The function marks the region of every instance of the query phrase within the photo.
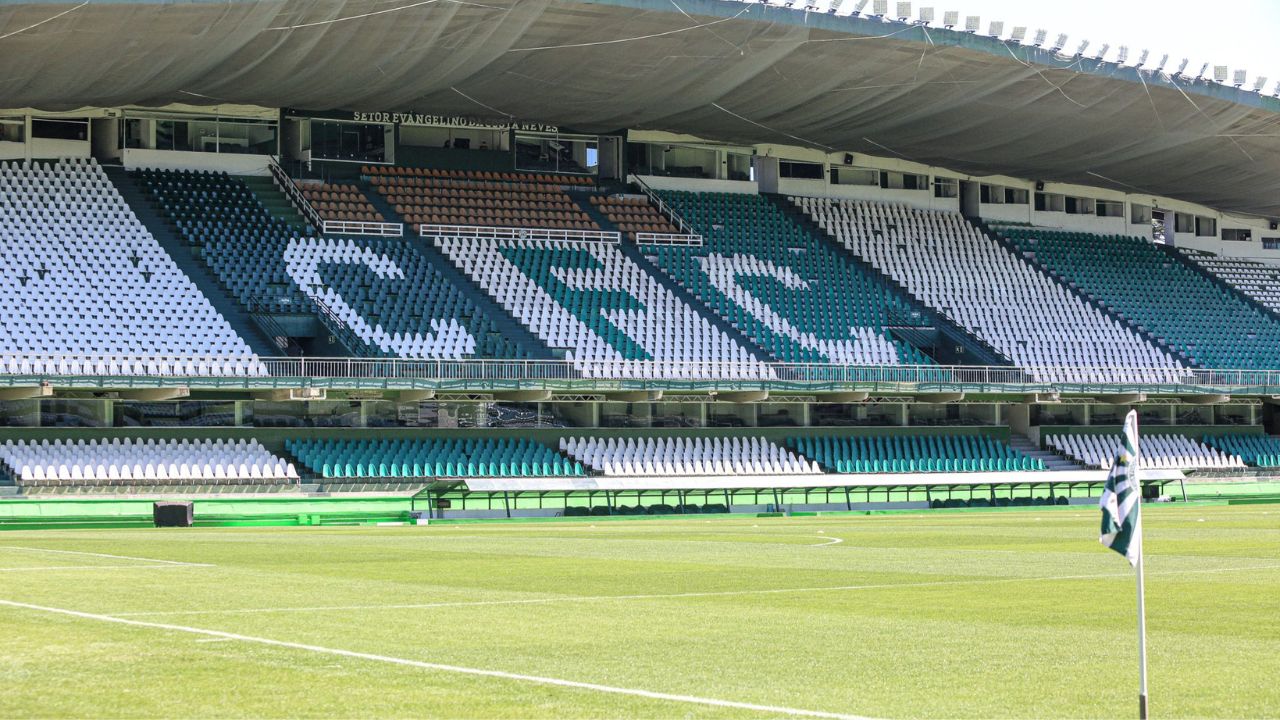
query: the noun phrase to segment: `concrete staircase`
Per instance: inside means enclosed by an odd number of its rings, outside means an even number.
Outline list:
[[[1042,449],[1025,436],[1011,432],[1009,442],[1010,447],[1034,459],[1040,459],[1049,471],[1060,471],[1088,469],[1083,465],[1048,450]]]
[[[292,203],[286,194],[275,185],[274,179],[270,176],[237,176],[254,194],[271,215],[284,220],[293,227],[301,231],[308,226],[307,221]]]
[[[282,354],[264,330],[251,320],[246,309],[226,289],[201,258],[197,257],[196,249],[189,245],[176,227],[163,213],[151,198],[122,167],[108,166],[103,169],[137,217],[173,260],[178,267],[200,290],[213,306],[227,321],[231,327],[260,357],[274,357]]]

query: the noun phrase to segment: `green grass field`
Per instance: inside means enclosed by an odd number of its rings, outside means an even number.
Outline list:
[[[317,717],[784,717],[815,713],[878,717],[1111,717],[1136,715],[1136,654],[1133,577],[1124,559],[1096,543],[1098,514],[1089,508],[871,516],[433,525],[429,527],[46,531],[0,533],[0,717]],[[1153,717],[1276,717],[1280,707],[1280,506],[1146,507],[1151,701]]]

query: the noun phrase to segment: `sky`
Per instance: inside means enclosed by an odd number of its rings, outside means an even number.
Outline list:
[[[1048,31],[1049,44],[1062,32],[1069,36],[1066,50],[1074,53],[1083,39],[1091,41],[1086,55],[1092,57],[1105,42],[1112,46],[1105,58],[1116,61],[1120,45],[1129,46],[1129,64],[1135,63],[1143,47],[1152,51],[1146,67],[1155,67],[1163,53],[1171,55],[1165,72],[1173,72],[1184,57],[1189,59],[1188,72],[1194,76],[1205,62],[1210,63],[1209,78],[1214,65],[1228,65],[1230,73],[1239,68],[1248,70],[1247,89],[1251,89],[1257,76],[1267,76],[1266,94],[1271,94],[1280,78],[1280,0],[1220,0],[1213,2],[1182,0],[926,0],[913,2],[913,15],[922,7],[934,7],[938,19],[945,10],[958,10],[962,16],[981,15],[981,33],[985,33],[991,20],[1004,20],[1006,38],[1016,24],[1028,26],[1028,43],[1039,27]],[[891,13],[897,2],[890,2]]]

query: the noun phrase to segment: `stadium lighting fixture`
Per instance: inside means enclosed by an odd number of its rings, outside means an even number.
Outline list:
[[[1273,97],[1280,97],[1280,81],[1277,81],[1275,88],[1273,90]]]
[[[1119,47],[1117,63],[1121,65],[1125,64],[1127,62],[1129,50],[1127,45],[1123,45]]]
[[[1098,61],[1103,61],[1106,55],[1110,51],[1110,46],[1108,43],[1104,43],[1099,50],[1095,56],[1094,59]]]
[[[1084,39],[1079,45],[1075,53],[1075,57],[1079,58],[1083,56],[1090,44],[1090,40]]]
[[[1177,70],[1174,74],[1175,77],[1180,76],[1184,73],[1189,63],[1189,58],[1183,58],[1180,63]]]
[[[918,12],[918,23],[927,26],[934,22],[935,16],[935,9],[932,7],[921,7]]]
[[[1025,38],[1027,33],[1027,26],[1014,26],[1010,39],[1021,44]]]
[[[1202,65],[1202,67],[1196,77],[1197,81],[1198,80],[1202,79],[1208,71],[1211,64],[1207,62]]]
[[[989,25],[988,32],[987,34],[992,37],[998,37],[1003,34],[1004,26],[1003,21],[992,21]]]
[[[1169,55],[1167,53],[1163,54],[1159,63],[1156,69],[1157,72],[1163,72],[1164,69],[1169,59]]]
[[[888,14],[888,0],[873,0],[873,15],[878,18],[881,18]]]
[[[912,11],[911,8],[911,2],[907,1],[900,1],[896,3],[897,11],[897,17],[900,22],[906,22],[910,19]]]
[[[1266,85],[1267,77],[1265,76],[1261,76],[1255,79],[1253,90],[1256,93],[1261,93]]]
[[[946,29],[952,29],[958,24],[959,18],[959,11],[949,10],[944,12],[944,17],[943,24]]]
[[[1214,65],[1214,81],[1218,83],[1226,83],[1228,76],[1228,67],[1224,65]]]
[[[965,32],[976,34],[980,28],[980,16],[966,16],[965,23]]]
[[[1147,61],[1149,57],[1149,50],[1145,49],[1140,53],[1138,62],[1133,66],[1136,68],[1140,68],[1144,66]]]
[[[1061,51],[1067,43],[1069,37],[1064,33],[1060,33],[1057,37],[1051,49],[1056,53]]]
[[[1032,45],[1038,48],[1042,47],[1045,43],[1047,38],[1047,30],[1043,29],[1037,29],[1034,38]]]
[[[867,5],[868,5],[870,0],[859,0],[855,8],[851,14],[852,17],[856,17],[862,14]]]
[[[1243,69],[1238,69],[1234,71],[1232,82],[1233,85],[1238,88],[1244,85],[1247,80],[1247,70]]]

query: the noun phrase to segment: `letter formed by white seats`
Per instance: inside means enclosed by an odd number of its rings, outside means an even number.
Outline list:
[[[393,260],[368,248],[354,245],[337,245],[320,238],[301,238],[291,241],[285,252],[284,259],[289,276],[304,293],[331,309],[358,337],[384,351],[400,357],[460,359],[464,348],[475,348],[475,339],[453,317],[446,320],[433,319],[429,322],[435,332],[424,335],[416,333],[402,335],[388,333],[379,325],[371,325],[339,294],[330,290],[320,290],[324,283],[319,272],[320,264],[363,264],[381,278],[389,280],[404,280],[404,273]],[[452,338],[462,338],[461,344]]]

